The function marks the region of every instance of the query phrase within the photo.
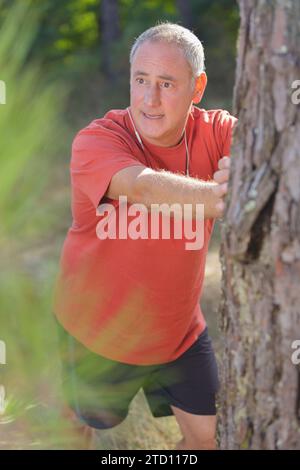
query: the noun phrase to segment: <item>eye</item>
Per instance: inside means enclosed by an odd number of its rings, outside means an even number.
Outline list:
[[[138,84],[144,84],[144,79],[142,78],[137,78],[136,81]]]
[[[162,87],[168,89],[172,87],[172,84],[169,82],[163,82],[162,85]]]

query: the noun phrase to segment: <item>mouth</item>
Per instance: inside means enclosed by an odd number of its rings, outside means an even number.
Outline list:
[[[147,119],[153,120],[157,120],[162,118],[165,116],[162,114],[149,114],[142,112],[143,116]]]

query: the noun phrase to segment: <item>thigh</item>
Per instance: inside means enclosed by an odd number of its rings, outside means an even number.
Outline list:
[[[115,426],[125,419],[131,401],[143,384],[143,375],[137,366],[117,362],[103,357],[89,350],[68,333],[58,324],[59,349],[62,361],[62,374],[63,390],[66,401],[75,412],[79,418],[91,426],[100,429],[105,429]]]
[[[176,360],[161,366],[151,375],[151,379],[144,389],[145,394],[152,412],[155,417],[162,416],[166,416],[174,414],[174,407],[181,410],[194,415],[205,416],[212,416],[216,414],[215,400],[219,385],[217,365],[211,341],[206,328],[192,346],[182,355]]]

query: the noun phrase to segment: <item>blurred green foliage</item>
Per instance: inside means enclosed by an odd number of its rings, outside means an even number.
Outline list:
[[[38,14],[33,14],[26,1],[13,4],[2,23],[0,33],[0,77],[6,85],[6,104],[0,106],[0,133],[1,137],[0,156],[1,169],[0,178],[0,241],[19,237],[30,222],[33,206],[47,183],[50,171],[51,159],[57,150],[52,145],[53,137],[63,133],[62,106],[63,99],[66,95],[63,85],[57,81],[48,82],[38,58],[32,60],[28,66],[28,52],[34,42],[38,27]],[[19,34],[22,40],[15,41]]]
[[[38,57],[50,79],[57,76],[64,78],[72,92],[68,117],[75,126],[79,127],[89,119],[101,114],[109,108],[126,106],[128,102],[128,80],[129,68],[128,59],[129,51],[135,37],[147,28],[162,20],[170,20],[191,28],[203,43],[206,56],[206,65],[209,81],[203,102],[204,107],[225,107],[230,109],[234,77],[236,44],[239,16],[236,0],[186,0],[185,2],[172,0],[86,0],[24,0],[30,3],[31,14],[39,14],[39,20],[35,38],[28,53],[28,58]],[[106,53],[111,56],[114,90],[106,63]],[[104,40],[109,29],[119,30],[119,35],[108,42]],[[115,11],[110,10],[111,17],[103,14],[106,3],[115,4]],[[183,15],[182,3],[189,16]],[[10,0],[10,4],[19,0]]]
[[[59,395],[59,389],[50,388],[58,374],[58,362],[49,363],[49,353],[55,358],[55,335],[50,314],[51,298],[51,281],[53,274],[51,262],[34,264],[32,255],[24,259],[32,234],[36,243],[41,233],[50,228],[49,218],[44,211],[43,226],[36,219],[34,223],[34,213],[41,204],[41,195],[49,183],[52,171],[52,164],[60,147],[58,138],[66,132],[62,119],[66,94],[65,87],[58,81],[48,82],[38,57],[28,60],[28,54],[34,43],[39,26],[39,12],[33,12],[28,1],[8,3],[0,0],[0,11],[5,12],[1,19],[0,40],[0,77],[6,86],[6,103],[0,106],[0,161],[1,165],[0,180],[0,338],[6,345],[7,366],[1,365],[1,376],[0,383],[6,387],[6,411],[0,418],[0,448],[5,447],[2,440],[7,434],[7,426],[19,424],[20,420],[29,420],[26,429],[33,443],[35,438],[30,435],[39,436],[40,428],[38,417],[42,411],[38,404],[43,403],[41,392],[42,385],[47,383],[47,396],[48,402],[52,394]],[[23,444],[11,441],[17,448]],[[56,432],[50,426],[47,432]],[[44,401],[43,407],[48,410]]]

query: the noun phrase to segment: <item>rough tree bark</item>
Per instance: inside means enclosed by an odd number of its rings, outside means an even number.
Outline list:
[[[224,340],[220,401],[221,410],[219,431],[221,447],[229,449],[300,449],[300,443],[300,367],[292,363],[292,342],[300,337],[300,128],[299,104],[292,103],[292,83],[300,78],[300,0],[239,0],[241,21],[238,48],[238,56],[234,102],[234,114],[239,118],[232,149],[232,167],[227,207],[222,228],[223,300],[221,307],[221,327]]]
[[[102,0],[99,8],[98,25],[102,42],[101,46],[102,56],[102,71],[107,78],[113,81],[116,79],[116,71],[113,65],[113,47],[115,43],[121,36],[119,13],[119,4],[118,0]]]

